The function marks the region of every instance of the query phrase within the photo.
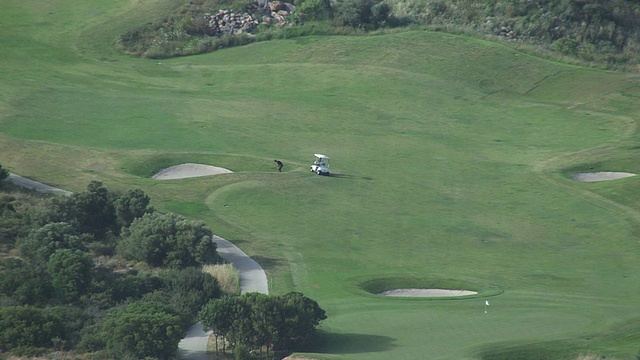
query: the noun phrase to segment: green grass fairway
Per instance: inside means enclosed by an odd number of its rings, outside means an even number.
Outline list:
[[[328,311],[317,344],[306,354],[317,359],[576,359],[578,354],[596,354],[619,359],[634,359],[640,348],[640,177],[595,183],[578,183],[569,177],[573,172],[616,171],[640,173],[638,118],[640,111],[640,76],[581,68],[535,58],[500,44],[441,33],[415,31],[367,37],[314,37],[259,43],[200,56],[163,60],[136,59],[120,55],[112,47],[118,34],[170,11],[179,1],[2,0],[0,8],[0,164],[18,174],[77,192],[95,178],[113,189],[141,188],[151,196],[156,208],[206,220],[214,232],[234,242],[268,269],[271,292],[302,291]],[[463,299],[382,298],[366,291],[369,286],[466,287],[480,292],[480,296]],[[210,177],[158,182],[149,178],[156,170],[187,161],[227,167],[236,173]],[[331,156],[333,177],[316,176],[307,170],[316,152]],[[285,162],[284,173],[274,173],[273,158]],[[491,301],[485,315],[484,300]]]

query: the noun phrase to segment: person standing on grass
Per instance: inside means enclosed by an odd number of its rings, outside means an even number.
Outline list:
[[[275,164],[276,163],[278,173],[279,171],[280,173],[283,166],[283,163],[279,160],[274,160]]]

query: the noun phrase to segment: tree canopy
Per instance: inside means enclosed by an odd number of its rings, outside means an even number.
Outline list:
[[[270,296],[258,293],[248,293],[238,297],[226,297],[213,300],[204,306],[200,313],[200,318],[205,328],[213,331],[216,338],[221,337],[230,343],[232,347],[242,346],[251,349],[271,349],[277,352],[284,352],[296,349],[310,341],[317,327],[322,320],[326,319],[326,315],[316,302],[297,292],[292,292],[281,296]]]
[[[153,214],[149,197],[140,190],[132,190],[122,194],[110,191],[99,182],[91,182],[86,191],[66,197],[51,197],[33,193],[20,193],[19,197],[0,192],[0,286],[0,351],[20,356],[37,356],[50,351],[71,350],[94,353],[97,358],[138,359],[147,357],[161,359],[173,357],[179,341],[204,304],[220,296],[221,291],[215,278],[192,266],[217,259],[210,232],[202,222],[193,222],[172,214]],[[157,237],[165,250],[159,265],[166,268],[132,267],[114,252],[119,243],[132,233]],[[140,227],[129,230],[134,222]]]
[[[193,221],[174,214],[162,214],[154,213],[145,215],[134,220],[124,235],[117,248],[118,254],[128,259],[142,261],[152,266],[161,266],[179,269],[194,266],[199,266],[217,261],[215,244],[211,241],[212,233],[202,221]]]
[[[127,305],[108,314],[106,319],[102,325],[100,334],[106,346],[108,353],[117,358],[126,359],[141,359],[149,357],[160,359],[170,359],[175,355],[178,343],[186,331],[179,315],[168,305],[151,301],[141,301]]]

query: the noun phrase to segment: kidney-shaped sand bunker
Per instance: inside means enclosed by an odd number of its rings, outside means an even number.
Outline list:
[[[442,298],[442,299],[463,297],[494,296],[502,293],[501,287],[495,285],[486,283],[482,281],[421,277],[399,275],[401,276],[394,276],[374,278],[370,278],[366,280],[358,279],[358,287],[367,292],[377,296],[398,297]]]
[[[476,295],[477,291],[465,290],[434,289],[416,288],[407,288],[405,289],[396,289],[388,290],[377,293],[377,295],[385,296],[408,297],[452,297],[463,296]]]
[[[167,180],[188,178],[205,176],[220,175],[218,174],[232,173],[232,171],[228,169],[209,165],[190,163],[186,163],[166,168],[161,170],[152,176],[153,179],[162,180]]]
[[[630,177],[637,175],[633,173],[623,172],[593,172],[591,173],[576,173],[571,176],[574,180],[578,181],[587,182],[594,182],[615,180]]]

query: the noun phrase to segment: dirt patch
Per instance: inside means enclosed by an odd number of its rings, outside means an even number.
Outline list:
[[[162,180],[180,179],[216,175],[228,173],[232,173],[232,171],[228,169],[209,165],[190,163],[185,163],[160,170],[160,171],[152,176],[153,179]]]
[[[384,296],[407,297],[446,297],[463,296],[474,295],[478,293],[476,291],[462,290],[433,289],[407,288],[409,289],[394,289],[381,292],[376,295]]]
[[[572,178],[577,181],[588,182],[593,182],[606,181],[620,179],[635,176],[637,175],[633,173],[621,172],[594,172],[592,173],[577,173],[572,175]]]

